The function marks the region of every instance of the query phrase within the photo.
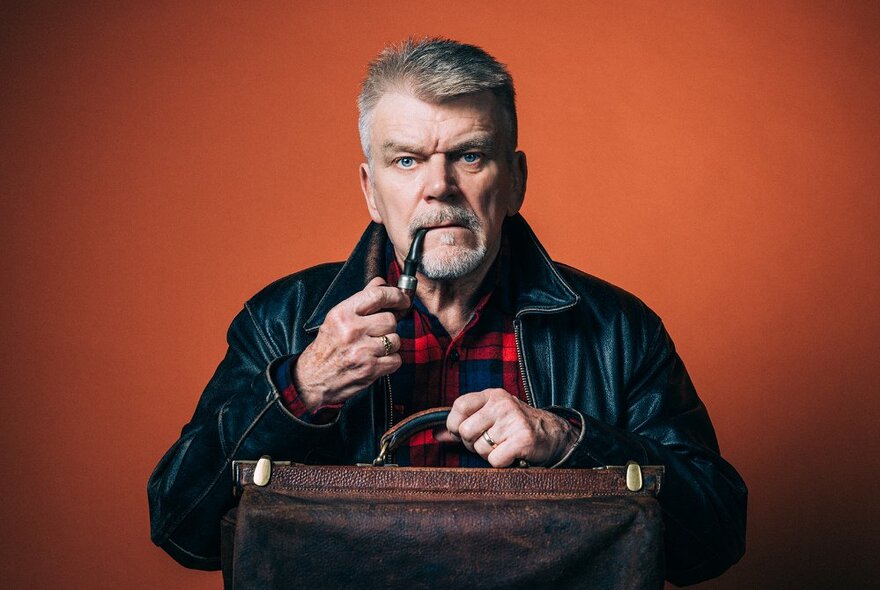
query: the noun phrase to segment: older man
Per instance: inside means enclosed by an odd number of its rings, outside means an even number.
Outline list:
[[[477,47],[435,38],[388,48],[372,63],[360,97],[360,134],[366,161],[360,168],[360,183],[373,221],[345,264],[320,265],[275,282],[250,300],[230,326],[228,351],[179,439],[158,465],[149,483],[153,540],[186,566],[209,569],[219,567],[219,519],[233,504],[229,465],[233,459],[270,455],[299,462],[352,464],[374,458],[380,433],[402,417],[433,406],[452,405],[445,431],[420,437],[397,451],[395,462],[406,465],[482,466],[506,467],[518,460],[545,466],[586,467],[635,462],[666,465],[667,477],[661,498],[666,528],[667,576],[676,583],[691,583],[720,574],[743,555],[746,489],[736,471],[720,457],[712,425],[660,320],[638,298],[586,274],[551,261],[519,213],[526,190],[526,155],[517,150],[517,124],[512,80],[503,65]],[[427,228],[414,298],[394,287],[414,234]]]

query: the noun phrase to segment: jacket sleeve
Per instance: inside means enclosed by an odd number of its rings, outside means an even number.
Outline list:
[[[261,329],[247,306],[234,320],[227,333],[228,350],[202,395],[191,421],[184,426],[179,439],[162,458],[149,479],[148,486],[152,540],[184,566],[200,569],[219,569],[220,525],[222,515],[233,506],[231,463],[233,459],[255,459],[265,454],[308,463],[309,453],[318,448],[337,448],[338,427],[336,422],[324,425],[311,425],[296,419],[283,405],[271,378],[273,367],[289,358],[286,352]]]
[[[625,427],[612,426],[569,407],[584,422],[580,439],[561,467],[591,467],[603,465],[621,465],[632,459],[643,465],[664,465],[666,469],[664,483],[658,498],[664,513],[667,578],[676,585],[687,585],[717,576],[739,560],[744,553],[747,493],[745,484],[734,468],[721,457],[714,431],[705,407],[698,397],[684,366],[661,322],[656,318],[656,327],[647,349],[628,377],[621,398]]]

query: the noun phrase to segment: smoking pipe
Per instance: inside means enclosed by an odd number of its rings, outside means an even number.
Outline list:
[[[416,272],[421,262],[423,242],[426,234],[429,228],[420,228],[415,233],[407,256],[404,262],[404,267],[402,272],[398,281],[397,287],[412,300],[415,294],[417,283]]]

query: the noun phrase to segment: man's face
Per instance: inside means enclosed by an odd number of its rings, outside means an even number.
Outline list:
[[[489,92],[464,97],[440,104],[426,103],[406,93],[391,93],[383,95],[373,111],[370,139],[371,165],[362,164],[360,170],[361,184],[372,219],[385,226],[400,262],[405,257],[415,231],[421,227],[432,228],[425,237],[422,273],[431,280],[442,281],[460,278],[489,265],[498,251],[504,217],[517,213],[523,201],[526,173],[524,153],[518,152],[510,162],[504,124],[495,97]]]

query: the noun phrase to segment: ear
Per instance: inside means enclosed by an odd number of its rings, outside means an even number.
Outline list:
[[[521,151],[517,151],[514,155],[511,173],[512,177],[511,186],[511,194],[507,212],[508,216],[516,215],[522,206],[524,200],[528,173],[526,155]]]
[[[368,163],[362,163],[359,168],[359,176],[361,188],[365,198],[369,213],[373,221],[380,224],[383,223],[381,215],[375,201],[375,193],[371,177],[371,171]]]

